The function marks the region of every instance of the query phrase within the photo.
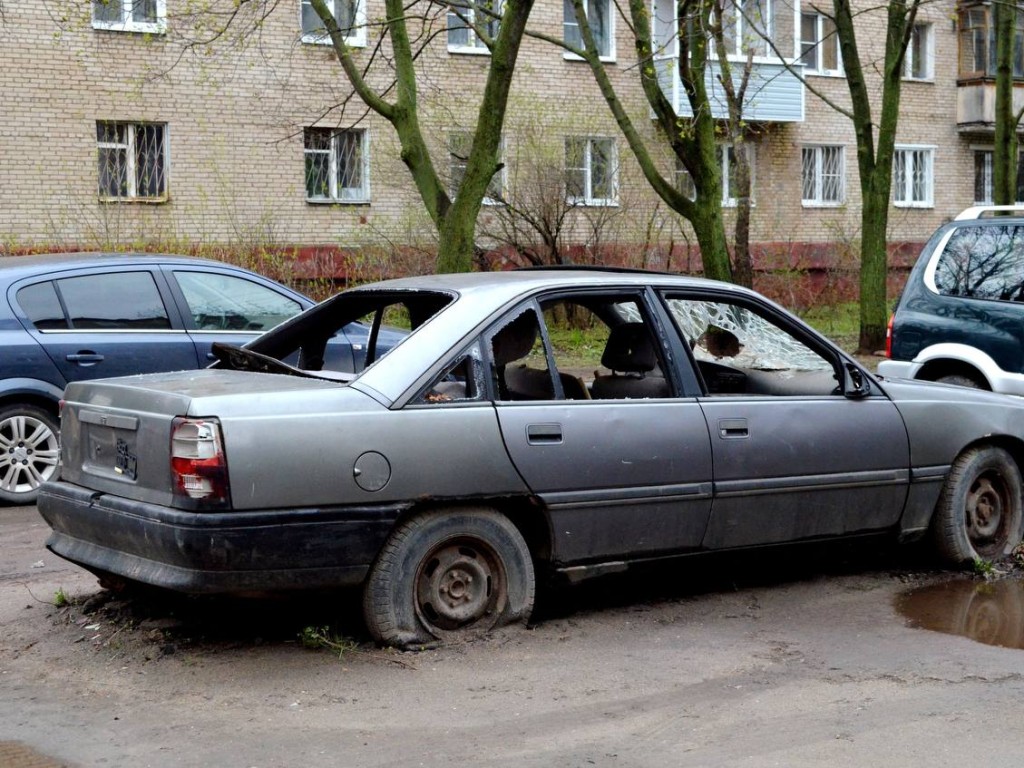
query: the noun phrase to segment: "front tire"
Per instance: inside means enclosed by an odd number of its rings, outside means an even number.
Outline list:
[[[933,522],[933,534],[936,547],[943,560],[955,566],[979,560],[997,560],[1009,555],[1022,540],[1022,483],[1020,471],[1015,461],[1005,450],[995,447],[979,447],[963,452],[954,462],[940,496]]]
[[[21,505],[35,503],[42,482],[57,480],[59,451],[57,421],[49,412],[39,407],[25,404],[16,404],[0,408],[0,501]]]
[[[363,611],[368,630],[377,642],[402,648],[473,639],[497,627],[528,619],[535,595],[535,577],[529,549],[518,529],[505,517],[488,509],[469,508],[433,511],[410,518],[394,530],[371,569],[364,588]]]
[[[974,376],[958,374],[951,374],[938,377],[935,382],[964,387],[979,389],[989,389],[984,385]]]

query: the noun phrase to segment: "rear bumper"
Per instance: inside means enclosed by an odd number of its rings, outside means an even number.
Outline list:
[[[318,508],[209,513],[188,512],[99,493],[66,482],[46,483],[39,496],[37,508],[53,530],[46,546],[56,554],[95,572],[106,572],[146,584],[190,594],[242,594],[349,586],[361,583],[403,508],[399,506]]]

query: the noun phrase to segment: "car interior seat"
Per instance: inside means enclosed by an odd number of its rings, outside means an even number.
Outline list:
[[[601,361],[602,366],[612,371],[611,375],[598,376],[592,384],[591,394],[594,399],[650,398],[659,398],[671,396],[671,389],[667,381],[658,369],[657,357],[647,327],[642,323],[627,323],[612,328]]]

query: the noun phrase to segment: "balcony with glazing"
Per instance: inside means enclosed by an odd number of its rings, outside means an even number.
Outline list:
[[[791,67],[801,67],[798,61],[783,59],[779,52],[794,50],[794,15],[791,8],[785,13],[780,10],[784,4],[770,0],[736,0],[723,22],[724,40],[733,80],[738,88],[748,57],[748,52],[753,50],[752,68],[745,93],[742,114],[746,122],[800,122],[804,120],[805,97],[803,84]],[[680,116],[692,116],[692,110],[682,85],[678,67],[679,48],[675,10],[678,4],[672,0],[654,0],[654,34],[656,47],[655,66],[660,86]],[[717,56],[712,56],[705,73],[705,87],[709,96],[713,117],[723,120],[729,116],[725,90],[721,82],[722,68]]]
[[[956,115],[959,130],[990,132],[994,130],[995,120],[996,67],[995,54],[996,43],[992,4],[980,4],[961,7],[958,15],[958,70]],[[1024,15],[1018,12],[1014,41],[1013,68],[1014,83],[1013,110],[1018,114],[1024,106]]]

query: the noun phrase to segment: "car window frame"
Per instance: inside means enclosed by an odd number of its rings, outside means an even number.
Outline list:
[[[853,363],[871,384],[871,396],[885,394],[877,382],[864,367],[846,355],[835,345],[812,328],[804,324],[781,307],[744,293],[695,287],[682,287],[662,286],[657,289],[658,296],[668,319],[672,332],[681,347],[695,380],[699,384],[700,392],[697,396],[703,398],[716,398],[721,396],[710,392],[699,368],[697,358],[672,317],[668,302],[672,298],[698,301],[727,303],[737,305],[762,317],[789,334],[831,364],[839,389],[837,393],[827,397],[845,397],[841,384],[844,380],[844,366]],[[782,395],[745,395],[745,397],[769,398],[786,397]]]
[[[96,265],[28,276],[12,283],[8,289],[8,301],[14,314],[28,333],[41,336],[57,334],[130,334],[135,335],[147,333],[152,334],[186,333],[179,306],[170,289],[160,264],[121,264],[114,262],[109,265]],[[99,275],[119,275],[127,272],[148,272],[153,280],[168,317],[170,327],[166,329],[92,329],[70,328],[41,330],[36,327],[17,299],[18,292],[23,288],[45,282],[55,283],[61,280]],[[66,320],[70,324],[68,310],[61,298],[61,304]]]
[[[272,281],[256,273],[215,266],[196,264],[161,264],[160,268],[181,317],[184,330],[189,333],[198,333],[235,334],[249,336],[263,334],[272,329],[254,330],[218,330],[204,331],[196,326],[191,312],[191,308],[175,276],[175,272],[194,272],[226,276],[249,281],[297,302],[300,308],[296,314],[284,320],[280,325],[315,306],[315,302],[282,284]]]

